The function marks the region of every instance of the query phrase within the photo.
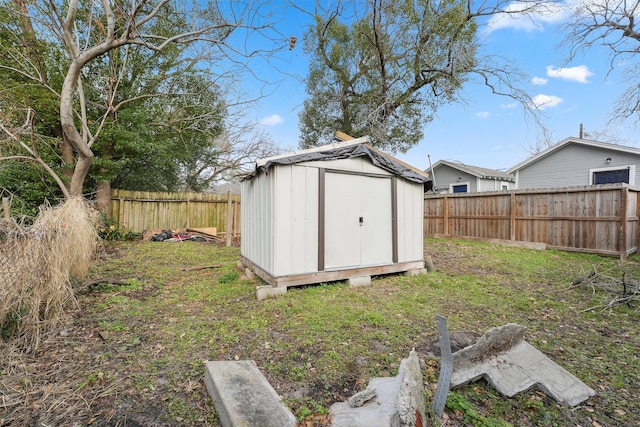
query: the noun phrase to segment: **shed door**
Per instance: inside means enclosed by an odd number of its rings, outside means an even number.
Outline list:
[[[387,264],[392,263],[392,213],[391,178],[327,172],[325,178],[325,269],[337,269],[341,268]]]

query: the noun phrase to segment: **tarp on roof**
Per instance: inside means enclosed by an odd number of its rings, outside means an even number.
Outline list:
[[[365,157],[369,158],[374,165],[394,174],[416,183],[423,183],[429,180],[426,175],[409,167],[398,160],[375,149],[365,144],[361,144],[348,145],[330,149],[326,151],[320,151],[304,152],[269,160],[260,166],[257,166],[253,172],[247,175],[244,179],[250,179],[262,172],[267,173],[270,168],[274,165],[290,165],[310,161],[326,161]]]

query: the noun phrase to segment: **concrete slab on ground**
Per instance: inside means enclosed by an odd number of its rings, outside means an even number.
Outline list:
[[[572,406],[576,406],[591,396],[595,395],[595,391],[520,337],[522,332],[514,327],[519,325],[505,325],[506,346],[505,340],[500,338],[501,331],[498,327],[488,332],[479,341],[480,345],[478,349],[470,346],[454,354],[454,370],[451,382],[451,387],[462,385],[479,379],[483,377],[499,392],[509,397],[535,386],[549,395],[559,402]],[[493,354],[488,353],[488,357],[480,359],[478,356],[490,349],[501,347],[501,351]]]
[[[205,383],[209,394],[213,401],[221,423],[223,427],[292,427],[296,425],[296,418],[291,412],[281,401],[280,397],[259,370],[254,361],[246,360],[242,361],[210,361],[205,364]]]

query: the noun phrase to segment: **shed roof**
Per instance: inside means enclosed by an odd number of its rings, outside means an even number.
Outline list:
[[[244,179],[250,179],[262,172],[267,173],[269,168],[275,165],[288,165],[310,161],[324,161],[365,157],[369,159],[374,165],[413,182],[422,183],[428,181],[429,177],[427,173],[369,145],[367,136],[333,143],[258,160],[254,171]]]
[[[432,167],[435,169],[441,165],[445,165],[450,167],[480,178],[487,179],[501,180],[504,181],[515,182],[515,177],[509,173],[493,169],[486,168],[464,164],[460,162],[448,161],[444,160],[440,160]]]
[[[556,144],[534,155],[508,170],[509,173],[513,173],[552,154],[553,153],[571,144],[600,148],[615,151],[628,153],[638,155],[640,155],[640,149],[633,147],[595,141],[570,137],[564,139]]]

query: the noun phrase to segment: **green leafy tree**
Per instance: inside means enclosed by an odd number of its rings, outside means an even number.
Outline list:
[[[186,175],[184,169],[193,156],[212,151],[220,138],[227,106],[217,83],[220,78],[236,78],[250,52],[244,54],[241,47],[248,36],[270,34],[272,27],[267,15],[261,16],[262,4],[227,3],[187,3],[170,0],[82,4],[78,1],[4,0],[0,3],[0,19],[7,23],[1,34],[0,71],[16,76],[15,84],[3,85],[0,97],[3,148],[12,144],[12,150],[24,150],[29,153],[19,158],[10,154],[11,160],[29,160],[48,165],[35,149],[31,136],[36,135],[53,146],[59,157],[49,172],[62,180],[60,191],[66,197],[82,195],[88,186],[116,183],[141,188],[175,188]],[[40,90],[52,109],[43,109],[33,96]],[[286,46],[287,39],[279,40],[275,34],[274,51]],[[251,50],[253,56],[262,54]]]
[[[305,49],[312,56],[307,84],[308,97],[300,116],[301,148],[326,143],[337,130],[355,137],[368,135],[373,145],[395,152],[404,152],[419,142],[423,137],[422,128],[434,119],[437,111],[441,106],[459,99],[459,91],[472,76],[478,76],[496,93],[508,95],[522,101],[526,108],[531,108],[530,98],[513,83],[523,76],[511,67],[493,65],[494,58],[478,56],[479,43],[476,36],[479,19],[498,13],[512,13],[500,8],[507,4],[499,1],[493,4],[484,3],[474,11],[472,2],[460,0],[427,1],[368,0],[363,3],[338,2],[334,9],[324,10],[317,7],[314,14],[315,22],[305,37]],[[526,13],[540,6],[541,2],[533,2],[517,12]]]

